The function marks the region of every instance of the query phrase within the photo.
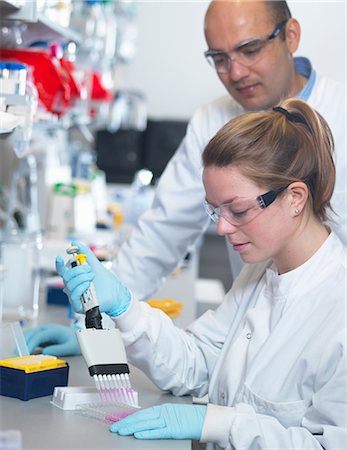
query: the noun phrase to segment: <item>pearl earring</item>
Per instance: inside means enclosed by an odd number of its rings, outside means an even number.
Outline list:
[[[295,214],[299,214],[300,212],[301,211],[297,208],[294,210]]]

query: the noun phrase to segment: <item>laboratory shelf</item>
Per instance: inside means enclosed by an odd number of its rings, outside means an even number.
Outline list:
[[[17,10],[23,6],[24,6],[25,0],[0,0],[0,8],[5,9],[9,9],[7,10],[13,11]]]
[[[25,42],[33,42],[36,40],[55,40],[60,42],[73,41],[79,44],[82,40],[80,34],[73,30],[59,25],[53,22],[43,14],[39,14],[37,22],[33,23],[28,23],[28,28],[23,34],[23,38]]]
[[[38,10],[37,3],[34,1],[4,0],[0,0],[0,24],[3,20],[7,23],[11,22],[16,23],[25,24],[27,28],[22,30],[22,35],[23,43],[28,44],[38,40],[54,40],[61,42],[73,41],[80,44],[82,40],[80,34],[70,28],[62,26],[49,19],[47,16]]]
[[[28,21],[35,22],[37,19],[37,6],[35,1],[22,1],[22,2],[14,0],[0,0],[0,15],[1,21],[8,21],[12,20],[19,21]]]

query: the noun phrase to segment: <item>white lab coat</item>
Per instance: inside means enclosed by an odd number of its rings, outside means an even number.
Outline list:
[[[318,251],[306,262],[295,270],[279,276],[271,262],[245,266],[217,311],[208,311],[184,331],[176,328],[168,317],[160,311],[150,308],[148,304],[132,299],[129,310],[115,320],[122,333],[129,361],[141,369],[161,388],[177,395],[191,394],[197,396],[210,395],[201,441],[215,443],[217,448],[239,450],[300,449],[346,450],[347,367],[346,358],[346,249],[333,231]]]
[[[202,167],[201,154],[209,140],[227,121],[246,111],[228,95],[216,100],[197,110],[189,123],[186,135],[177,151],[167,166],[157,187],[152,209],[143,214],[129,241],[123,245],[114,264],[112,269],[125,285],[130,288],[139,299],[149,298],[184,257],[188,249],[198,241],[208,226],[209,221],[203,206],[203,202],[205,194],[202,182]],[[336,212],[341,216],[337,219],[339,226],[338,233],[343,242],[347,244],[346,219],[347,215],[346,184],[346,91],[344,85],[317,75],[313,88],[307,100],[328,122],[333,132],[336,144],[337,166],[337,179],[333,202]],[[240,267],[238,254],[231,250],[235,259],[234,268]],[[238,268],[232,275],[238,274]],[[344,230],[340,227],[344,222]]]

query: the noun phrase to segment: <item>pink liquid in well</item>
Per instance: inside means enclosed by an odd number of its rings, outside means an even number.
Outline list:
[[[134,412],[135,411],[121,411],[123,412],[119,412],[111,413],[105,416],[105,421],[109,423],[114,423],[126,417]]]

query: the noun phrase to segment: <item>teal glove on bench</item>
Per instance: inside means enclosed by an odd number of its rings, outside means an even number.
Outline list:
[[[79,345],[75,334],[76,329],[66,326],[58,324],[45,324],[25,331],[24,336],[26,340],[30,355],[37,347],[43,347],[42,354],[57,356],[66,356],[77,355],[81,353]]]
[[[88,264],[70,268],[66,267],[62,258],[58,256],[56,259],[56,269],[58,273],[63,279],[65,286],[64,291],[68,296],[74,310],[79,313],[83,313],[83,310],[80,299],[81,295],[89,288],[91,282],[94,282],[95,287],[98,298],[100,312],[104,312],[113,317],[118,316],[128,309],[131,298],[130,291],[122,285],[115,275],[104,267],[88,247],[73,240],[72,245],[79,247],[79,253],[83,253],[86,255]]]
[[[133,435],[139,439],[183,439],[200,440],[206,412],[206,405],[163,404],[138,411],[115,423],[110,426],[110,431],[116,432],[120,435]]]

